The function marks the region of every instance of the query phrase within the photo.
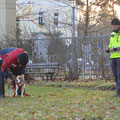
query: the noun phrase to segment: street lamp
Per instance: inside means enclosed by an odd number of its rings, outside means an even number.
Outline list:
[[[83,6],[83,2],[80,0],[73,0],[72,13],[73,11],[72,25],[73,30],[72,35],[72,71],[71,72],[72,76],[71,74],[72,79],[78,79],[78,62],[77,58],[78,60],[77,56],[79,55],[77,53],[78,49],[77,51],[78,46],[77,31],[77,22],[75,22],[77,19],[77,13],[74,12],[78,12],[75,10],[77,10],[76,6],[79,5]]]

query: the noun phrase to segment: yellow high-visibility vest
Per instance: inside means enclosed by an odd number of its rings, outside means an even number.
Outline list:
[[[112,32],[110,38],[110,43],[108,47],[109,49],[114,48],[119,48],[120,49],[120,30],[116,33],[117,32]],[[117,51],[114,51],[110,53],[110,58],[120,58],[120,50]]]

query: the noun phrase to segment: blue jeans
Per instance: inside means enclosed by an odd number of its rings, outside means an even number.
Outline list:
[[[116,84],[117,91],[117,95],[120,95],[120,58],[112,58],[111,61],[111,66],[114,77]]]

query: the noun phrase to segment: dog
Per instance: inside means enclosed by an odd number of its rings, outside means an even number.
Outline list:
[[[15,96],[21,95],[21,97],[24,97],[25,89],[25,82],[24,75],[18,75],[15,80]]]
[[[16,96],[21,95],[19,96],[24,97],[25,89],[25,82],[24,75],[17,75],[19,76],[15,76],[17,77],[12,80],[9,78],[7,79],[8,85],[8,91],[7,95],[10,96],[11,96],[14,91],[14,93],[13,97]]]

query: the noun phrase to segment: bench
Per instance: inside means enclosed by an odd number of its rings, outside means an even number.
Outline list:
[[[46,80],[51,79],[52,81],[54,74],[58,72],[59,64],[60,63],[36,63],[34,64],[27,64],[26,69],[25,75],[26,73],[27,75],[30,74],[34,75],[32,74],[36,75],[37,74],[41,76],[43,80],[45,78],[41,75],[45,75],[46,76]]]

